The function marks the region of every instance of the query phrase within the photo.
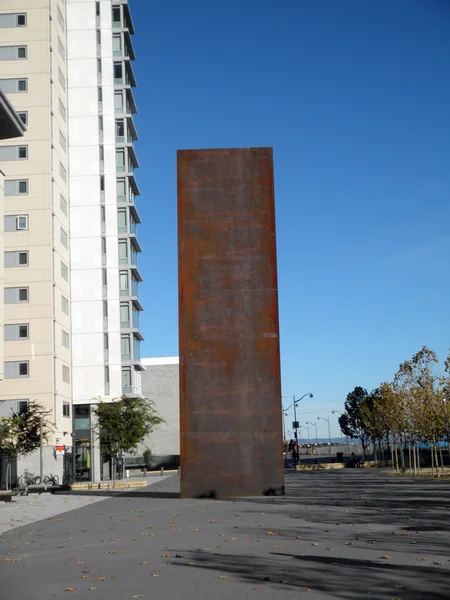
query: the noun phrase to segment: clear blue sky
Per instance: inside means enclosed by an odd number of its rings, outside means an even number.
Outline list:
[[[178,355],[177,308],[176,149],[204,147],[274,146],[275,163],[283,397],[313,391],[315,399],[300,406],[300,421],[314,420],[342,408],[346,394],[358,384],[371,390],[383,380],[390,380],[400,363],[426,344],[444,358],[450,345],[449,325],[450,187],[450,4],[445,0],[230,0],[226,2],[170,0],[131,0],[135,35],[139,145],[140,235],[144,251],[140,262],[145,281],[142,285],[144,356]],[[319,422],[319,437],[326,434],[326,423]]]

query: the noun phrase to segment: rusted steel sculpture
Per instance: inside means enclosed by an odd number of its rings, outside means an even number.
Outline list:
[[[183,498],[251,496],[284,493],[284,472],[283,468],[277,271],[274,202],[273,156],[271,148],[244,148],[240,149],[189,150],[178,151],[178,206],[180,379],[181,494]]]

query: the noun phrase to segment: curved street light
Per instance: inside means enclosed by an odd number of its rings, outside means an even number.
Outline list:
[[[312,426],[315,427],[316,444],[317,446],[318,444],[317,427],[317,424],[316,423],[308,422],[307,423],[307,424]]]
[[[296,401],[295,396],[294,394],[293,397],[293,403],[288,407],[284,409],[283,408],[283,413],[287,412],[290,408],[294,407],[294,418],[295,428],[294,426],[295,434],[295,440],[297,452],[298,452],[298,429],[299,427],[297,422],[296,409],[297,404],[304,398],[308,396],[312,399],[314,397],[312,393],[306,393],[298,399]],[[308,429],[308,437],[309,435],[309,427]]]
[[[316,419],[326,421],[328,425],[329,443],[329,454],[331,454],[331,440],[330,423],[330,419],[328,418],[320,417],[320,416]]]

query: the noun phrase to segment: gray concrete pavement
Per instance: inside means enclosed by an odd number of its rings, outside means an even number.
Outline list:
[[[115,600],[142,598],[162,600],[181,597],[185,600],[212,597],[219,599],[261,599],[305,597],[309,600],[370,598],[378,600],[447,600],[450,596],[450,525],[448,517],[450,483],[393,478],[379,472],[358,470],[287,473],[287,496],[283,498],[263,498],[222,501],[208,500],[180,500],[178,496],[178,476],[173,476],[148,488],[112,496],[104,493],[106,499],[8,532],[0,540],[0,599],[13,597],[40,600],[68,595],[73,600],[89,598]],[[83,492],[76,496],[90,499],[92,492]]]

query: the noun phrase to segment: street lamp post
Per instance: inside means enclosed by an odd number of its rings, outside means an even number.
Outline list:
[[[320,417],[319,415],[318,420],[320,419],[326,421],[328,425],[329,446],[329,454],[331,454],[331,437],[330,426],[330,422],[329,418]]]
[[[299,456],[298,447],[298,426],[296,412],[296,405],[304,398],[308,396],[313,399],[313,394],[311,393],[306,393],[298,399],[296,401],[295,396],[294,394],[293,397],[293,404],[292,404],[284,410],[287,412],[290,408],[294,407],[294,425],[295,439],[296,449]]]
[[[316,440],[316,444],[318,447],[318,442],[317,429],[317,425],[316,423],[308,422],[307,423],[307,424],[312,426],[315,427],[315,434]]]
[[[343,413],[337,410],[333,410],[332,413],[333,414],[338,413],[336,414],[343,415]],[[348,450],[349,443],[348,440],[348,435],[346,435],[346,450]]]

